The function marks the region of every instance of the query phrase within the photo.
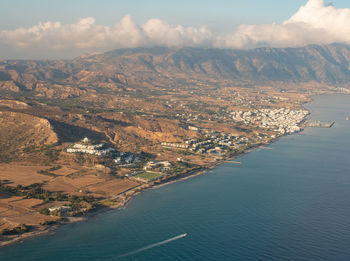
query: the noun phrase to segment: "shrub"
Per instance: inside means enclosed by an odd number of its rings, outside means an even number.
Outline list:
[[[9,229],[7,228],[2,230],[1,235],[15,235],[20,234],[26,232],[30,231],[29,230],[29,227],[24,224],[20,224],[19,226],[12,228],[14,229]]]
[[[49,215],[49,210],[46,208],[41,208],[39,212],[41,214],[45,215]]]

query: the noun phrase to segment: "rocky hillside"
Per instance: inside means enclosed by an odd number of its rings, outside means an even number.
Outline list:
[[[183,76],[210,77],[225,79],[231,79],[239,81],[280,81],[303,82],[314,81],[324,83],[346,83],[350,82],[350,47],[345,45],[333,44],[334,45],[322,46],[313,45],[302,48],[286,48],[282,49],[272,48],[262,48],[251,50],[234,50],[184,48],[176,50],[172,50],[161,48],[143,49],[117,50],[101,54],[78,58],[73,61],[78,64],[88,64],[89,69],[100,71],[104,68],[112,69],[127,74],[146,74],[170,78]]]
[[[342,44],[333,44],[325,46],[312,45],[301,48],[262,48],[251,50],[234,50],[212,49],[182,48],[178,49],[155,48],[121,49],[99,54],[84,55],[73,60],[49,61],[0,61],[0,89],[14,92],[25,91],[35,91],[43,96],[64,98],[85,95],[87,88],[99,91],[119,91],[143,87],[151,88],[155,86],[164,87],[170,86],[174,83],[183,83],[197,81],[205,82],[210,80],[223,81],[232,81],[256,84],[276,82],[288,82],[292,83],[311,82],[345,85],[350,84],[350,47]]]
[[[5,111],[0,111],[0,162],[16,158],[20,160],[26,150],[41,147],[45,145],[50,145],[55,143],[59,140],[57,136],[48,120],[30,115],[21,113]]]

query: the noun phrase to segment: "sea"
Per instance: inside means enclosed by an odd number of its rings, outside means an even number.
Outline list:
[[[85,260],[143,260],[147,261],[212,260],[350,260],[350,119],[350,95],[321,95],[314,97],[314,101],[304,106],[312,112],[312,119],[326,122],[337,121],[332,128],[306,128],[303,132],[281,138],[266,149],[258,149],[237,159],[243,164],[226,163],[205,174],[164,186],[160,188],[146,191],[135,197],[124,208],[99,214],[86,221],[62,226],[55,234],[38,237],[0,249],[0,260],[13,261],[23,260],[28,261],[67,260],[72,261]]]

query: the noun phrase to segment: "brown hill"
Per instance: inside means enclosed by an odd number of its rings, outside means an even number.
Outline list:
[[[237,83],[262,84],[278,82],[293,83],[315,82],[327,84],[350,85],[350,47],[346,45],[334,44],[323,46],[312,45],[301,48],[261,48],[250,50],[234,50],[187,48],[173,49],[161,48],[141,48],[116,50],[100,54],[85,55],[72,60],[42,61],[0,61],[0,89],[17,92],[22,91],[33,91],[40,96],[59,98],[75,97],[85,95],[87,91],[106,93],[137,89],[172,88],[200,82],[218,82],[229,81]]]
[[[14,112],[0,111],[0,136],[1,160],[4,160],[19,156],[24,151],[28,148],[40,147],[44,145],[49,145],[57,142],[58,140],[56,133],[53,130],[48,120],[30,115],[21,113]]]

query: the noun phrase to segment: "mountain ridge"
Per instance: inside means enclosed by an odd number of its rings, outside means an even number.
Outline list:
[[[194,82],[228,81],[237,83],[260,84],[279,82],[292,83],[302,83],[313,82],[332,85],[350,85],[350,46],[343,44],[332,44],[323,46],[313,45],[297,48],[272,48],[268,47],[246,50],[239,50],[185,47],[173,49],[162,47],[118,49],[102,53],[83,55],[71,60],[49,60],[45,61],[25,60],[0,60],[0,89],[6,89],[11,91],[32,90],[40,89],[43,85],[49,88],[56,85],[62,85],[74,88],[87,88],[92,87],[110,89],[116,91],[152,86],[167,87],[178,81],[184,84],[190,84]]]

